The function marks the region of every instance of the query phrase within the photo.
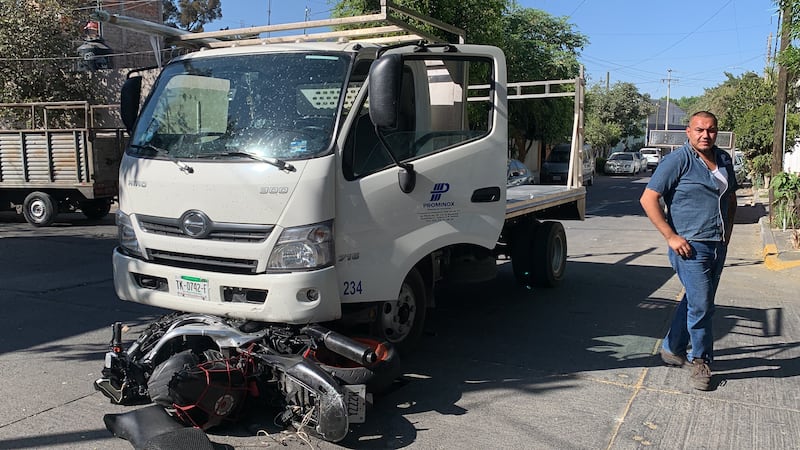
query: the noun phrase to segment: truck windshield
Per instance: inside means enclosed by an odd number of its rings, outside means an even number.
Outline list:
[[[288,53],[198,58],[179,61],[165,68],[139,118],[128,152],[136,156],[165,157],[165,152],[175,159],[242,159],[243,155],[284,160],[294,160],[318,157],[331,151],[333,134],[350,63],[350,56],[344,54],[318,53]]]

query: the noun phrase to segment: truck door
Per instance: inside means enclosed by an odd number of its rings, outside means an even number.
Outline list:
[[[337,186],[335,230],[337,262],[342,302],[376,301],[395,298],[404,277],[417,262],[432,251],[455,243],[469,243],[491,248],[495,245],[504,221],[507,155],[505,90],[489,89],[485,99],[473,102],[467,99],[467,85],[505,86],[504,59],[499,49],[488,55],[483,47],[483,55],[463,53],[418,53],[404,56],[397,128],[383,131],[388,148],[379,140],[368,113],[369,98],[355,106],[346,125],[350,125],[341,145],[341,171]],[[412,165],[417,179],[413,190],[405,194],[399,186],[398,173],[403,171],[392,160]]]

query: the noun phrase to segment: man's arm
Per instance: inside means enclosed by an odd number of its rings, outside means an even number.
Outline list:
[[[681,236],[676,233],[668,223],[664,212],[659,201],[662,195],[653,189],[646,188],[640,199],[640,203],[643,209],[650,220],[665,239],[670,247],[680,256],[687,257],[691,255],[692,248],[687,241]]]
[[[725,223],[724,238],[725,244],[729,243],[732,233],[735,220],[736,211],[738,206],[737,197],[735,192],[733,192],[729,195],[728,202],[728,213],[727,222]]]

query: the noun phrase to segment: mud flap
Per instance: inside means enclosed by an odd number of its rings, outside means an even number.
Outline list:
[[[153,450],[214,450],[215,446],[209,439],[205,432],[197,428],[185,427],[176,421],[159,405],[153,405],[120,414],[105,414],[103,420],[107,429],[116,436],[129,441],[136,450],[144,449]]]

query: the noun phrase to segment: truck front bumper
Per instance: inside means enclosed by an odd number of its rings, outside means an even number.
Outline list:
[[[266,273],[251,275],[224,273],[162,265],[130,257],[116,248],[113,255],[114,286],[120,299],[173,310],[276,323],[302,324],[334,320],[342,317],[336,272],[334,266],[312,271],[281,273]]]

